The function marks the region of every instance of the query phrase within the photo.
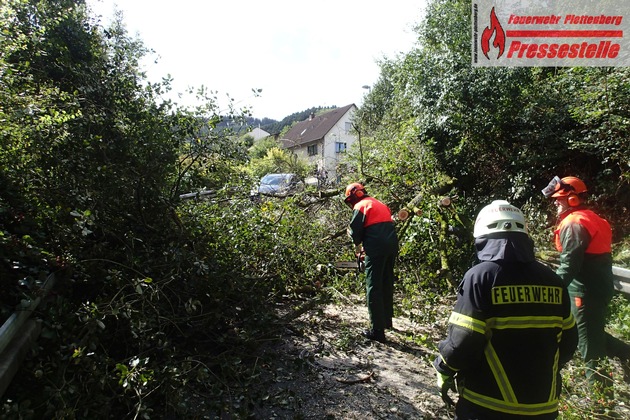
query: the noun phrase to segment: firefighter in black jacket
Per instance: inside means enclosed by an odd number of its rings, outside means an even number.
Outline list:
[[[387,205],[368,195],[363,185],[359,183],[352,183],[347,186],[345,193],[345,203],[354,210],[348,228],[348,234],[352,238],[355,248],[355,254],[365,253],[366,294],[368,310],[370,318],[370,329],[364,332],[364,337],[384,343],[385,339],[384,329],[392,328],[393,306],[394,271],[395,260],[398,253],[398,240],[390,209]]]
[[[477,217],[474,228],[475,246],[479,263],[467,271],[458,289],[457,301],[449,320],[447,338],[439,343],[439,355],[434,362],[443,399],[449,401],[448,390],[453,388],[455,379],[459,396],[456,406],[456,419],[555,419],[558,415],[558,399],[561,388],[560,370],[572,357],[577,345],[577,332],[567,291],[556,273],[535,260],[533,242],[527,234],[526,221],[520,209],[502,200],[497,200],[482,209]]]

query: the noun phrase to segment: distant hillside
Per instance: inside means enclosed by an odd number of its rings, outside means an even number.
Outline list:
[[[271,134],[278,134],[286,127],[290,126],[296,122],[302,121],[308,118],[311,113],[317,114],[321,112],[337,108],[337,106],[331,106],[329,107],[315,107],[302,111],[294,113],[286,117],[282,121],[278,121],[268,118],[259,119],[257,118],[248,118],[245,126],[235,126],[233,120],[227,118],[218,125],[218,127],[223,128],[230,126],[237,132],[246,132],[255,127],[259,127]]]

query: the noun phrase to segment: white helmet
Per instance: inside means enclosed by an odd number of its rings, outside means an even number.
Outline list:
[[[527,234],[526,220],[521,210],[504,200],[496,200],[484,207],[479,213],[475,222],[473,236],[477,238],[483,235],[502,232],[519,232]]]

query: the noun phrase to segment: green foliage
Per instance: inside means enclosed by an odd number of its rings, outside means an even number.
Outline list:
[[[616,243],[613,249],[613,264],[623,267],[630,267],[630,237],[626,237]]]
[[[413,297],[420,289],[427,286],[439,289],[446,287],[463,274],[470,264],[472,239],[468,231],[470,224],[466,216],[466,202],[457,199],[458,191],[453,188],[453,180],[442,170],[430,146],[418,140],[420,134],[414,118],[405,116],[397,111],[393,111],[395,115],[388,114],[380,126],[372,128],[370,137],[361,137],[362,153],[354,148],[348,156],[354,167],[364,168],[361,175],[368,180],[365,184],[369,193],[387,203],[395,215],[415,197],[419,197],[415,206],[420,215],[396,223],[400,241],[399,271],[401,279],[414,279],[408,286]],[[452,205],[445,207],[439,204],[441,198],[446,195],[453,197]]]
[[[253,176],[258,179],[268,173],[294,173],[303,179],[308,174],[311,167],[308,162],[285,150],[277,147],[273,147],[266,150],[266,156],[252,159],[248,165],[248,169]]]
[[[280,284],[276,276],[283,275],[277,268],[276,264],[285,259],[284,249],[273,249],[280,243],[277,230],[286,224],[284,209],[277,209],[275,202],[264,202],[259,209],[248,202],[237,200],[232,203],[214,203],[210,202],[192,203],[182,206],[180,216],[184,226],[194,227],[190,234],[197,247],[206,247],[214,263],[224,267],[231,267],[230,271],[220,274],[227,280],[237,272],[254,273],[262,275],[270,287],[264,295],[282,290],[276,290]]]
[[[586,366],[580,358],[576,357],[561,371],[563,390],[560,396],[560,402],[559,406],[561,419],[610,418],[622,418],[626,409],[622,406],[622,412],[615,409],[628,393],[629,387],[622,379],[622,372],[617,361],[607,359],[601,362],[602,370],[611,378],[613,385],[612,389],[603,389],[589,384],[585,377]]]
[[[243,188],[238,169],[246,157],[243,147],[230,139],[229,132],[214,130],[221,119],[212,98],[200,91],[208,103],[191,111],[157,98],[170,87],[167,79],[161,84],[145,84],[137,65],[145,50],[140,42],[128,37],[120,20],[105,30],[89,20],[79,2],[31,2],[14,0],[2,5],[3,38],[0,60],[0,119],[1,151],[0,250],[5,312],[9,311],[24,294],[37,293],[37,289],[21,291],[18,280],[38,280],[51,269],[56,271],[55,297],[42,307],[43,330],[35,358],[29,360],[5,397],[13,401],[4,408],[19,411],[24,418],[101,418],[113,416],[184,416],[196,405],[190,400],[203,391],[220,396],[223,386],[217,375],[227,382],[249,375],[246,368],[231,362],[233,348],[248,354],[270,318],[268,297],[287,289],[284,274],[267,275],[264,262],[250,269],[246,247],[229,243],[232,237],[218,236],[223,242],[185,227],[177,208],[179,194],[197,189],[221,187],[216,199],[227,204],[234,189]],[[213,206],[209,220],[240,222],[222,213],[241,214],[242,207],[251,206],[245,190],[237,206]],[[288,271],[289,257],[307,263],[298,253],[298,244],[268,269]],[[214,399],[209,410],[221,411],[221,398]],[[294,279],[289,288],[303,280]]]
[[[350,350],[356,346],[356,343],[359,337],[352,329],[345,325],[342,325],[336,340],[335,340],[333,344],[335,348],[342,351],[346,351]]]
[[[339,299],[364,292],[363,277],[328,269],[335,261],[352,260],[350,241],[344,234],[350,215],[340,198],[299,194],[288,199],[248,200],[253,180],[269,172],[307,173],[309,166],[266,139],[249,149],[225,127],[226,121],[245,121],[246,110],[219,113],[212,91],[197,90],[204,105],[191,109],[158,99],[171,88],[169,79],[148,85],[137,65],[146,51],[141,42],[128,36],[120,19],[107,29],[90,20],[81,1],[6,0],[0,7],[0,225],[0,270],[2,315],[7,316],[20,301],[38,294],[37,283],[54,270],[58,283],[39,309],[44,326],[39,344],[6,394],[5,417],[63,418],[247,416],[247,394],[264,364],[254,354],[260,343],[275,338],[278,302],[298,302],[327,292]],[[495,198],[506,198],[525,209],[538,245],[549,244],[549,204],[538,193],[552,175],[572,173],[587,179],[595,201],[612,220],[618,242],[626,236],[628,168],[627,125],[627,69],[472,69],[469,63],[469,2],[438,0],[429,3],[426,20],[419,26],[419,46],[401,59],[383,61],[381,78],[370,92],[355,124],[361,137],[358,147],[348,154],[355,171],[344,175],[348,181],[362,180],[372,195],[386,202],[396,215],[401,208],[412,209],[410,219],[395,221],[401,242],[397,268],[400,303],[396,312],[432,325],[443,316],[440,304],[473,261],[471,221],[479,208]],[[615,300],[611,327],[627,338],[627,301]],[[204,189],[215,193],[202,199],[181,201],[179,195]],[[352,345],[349,331],[343,330],[336,345],[342,348]],[[623,263],[629,259],[622,241],[614,258]],[[431,348],[430,336],[411,338]],[[303,121],[314,109],[290,117]]]
[[[253,136],[249,135],[246,135],[241,138],[241,142],[243,143],[245,147],[249,148],[253,146],[255,140]]]
[[[609,219],[614,230],[616,261],[626,261],[628,224],[628,162],[630,158],[627,125],[628,69],[475,68],[470,65],[470,3],[465,1],[433,0],[426,7],[426,17],[418,27],[418,42],[415,48],[403,57],[382,62],[380,78],[367,96],[355,122],[361,136],[359,149],[352,154],[354,165],[372,193],[388,202],[394,211],[406,206],[421,214],[398,224],[402,239],[398,269],[403,292],[400,311],[430,322],[433,316],[430,311],[413,312],[448,291],[474,261],[470,223],[480,208],[495,199],[506,199],[525,210],[531,234],[540,250],[551,249],[555,207],[539,193],[553,176],[576,175],[585,180],[591,193],[592,204]],[[626,338],[626,302],[615,301],[611,328]],[[452,205],[444,207],[436,203],[445,195],[451,197]]]
[[[470,66],[470,8],[468,2],[435,0],[428,4],[426,18],[419,26],[419,46],[404,57],[383,63],[381,77],[366,99],[358,124],[365,134],[383,133],[382,138],[395,138],[408,130],[400,122],[407,121],[415,129],[414,138],[403,139],[404,147],[431,152],[434,170],[451,178],[457,191],[466,195],[465,212],[470,219],[479,207],[496,198],[505,198],[535,214],[548,211],[548,203],[539,193],[553,175],[575,174],[586,180],[596,203],[617,228],[616,239],[625,237],[627,213],[618,203],[627,202],[628,155],[626,122],[627,72],[623,69],[480,68]],[[393,159],[390,166],[408,169],[409,159]],[[535,229],[548,223],[532,224]]]
[[[256,142],[250,147],[248,152],[249,156],[252,160],[257,159],[261,159],[268,155],[269,150],[276,148],[279,149],[281,146],[279,142],[272,136],[268,136],[268,137],[261,139]]]
[[[615,295],[610,306],[609,325],[618,337],[626,342],[630,341],[630,300],[627,296]]]
[[[558,79],[558,88],[567,91],[577,93],[567,99],[570,114],[579,125],[568,145],[571,149],[578,150],[601,158],[604,163],[608,162],[622,167],[627,166],[628,151],[630,147],[627,133],[630,122],[630,105],[628,101],[629,79],[630,74],[628,68],[621,67],[617,68],[581,68],[569,69],[561,73]]]

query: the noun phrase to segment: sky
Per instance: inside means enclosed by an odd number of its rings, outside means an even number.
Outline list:
[[[155,52],[141,63],[150,81],[158,81],[167,75],[173,76],[173,93],[183,93],[190,87],[203,87],[216,93],[221,111],[226,110],[231,97],[236,107],[251,107],[253,117],[280,120],[289,115],[319,106],[343,106],[353,103],[360,107],[367,88],[377,82],[380,72],[377,61],[383,57],[394,58],[411,50],[417,37],[412,28],[421,22],[426,0],[392,0],[388,2],[349,0],[321,0],[309,2],[290,0],[233,0],[221,1],[195,0],[87,0],[94,14],[102,16],[102,23],[107,24],[116,8],[122,11],[129,35],[136,35]],[[192,96],[171,96],[183,105],[193,105]],[[262,90],[256,96],[252,90]]]

